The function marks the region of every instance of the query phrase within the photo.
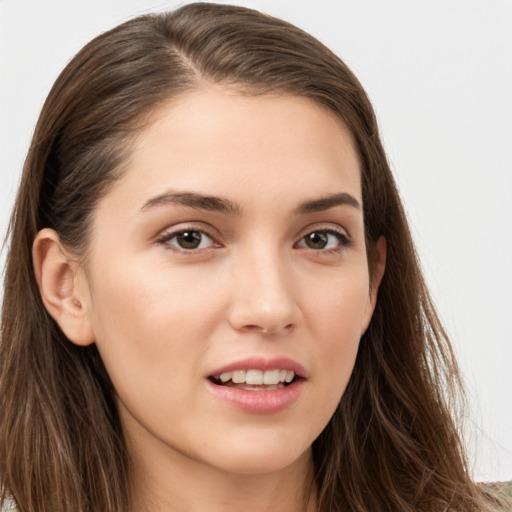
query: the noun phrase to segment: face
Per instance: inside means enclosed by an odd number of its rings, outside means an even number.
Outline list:
[[[309,453],[311,444],[331,418],[351,375],[360,338],[371,318],[376,292],[370,285],[365,245],[359,164],[350,135],[338,120],[308,99],[286,96],[246,97],[228,89],[205,87],[162,106],[136,141],[126,172],[99,204],[93,218],[93,232],[88,261],[88,321],[103,360],[117,392],[123,428],[134,449],[152,461],[171,459],[177,455],[220,470],[250,474],[275,471],[291,465]]]

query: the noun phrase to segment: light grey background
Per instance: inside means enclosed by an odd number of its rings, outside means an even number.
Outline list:
[[[470,399],[468,445],[471,452],[475,478],[482,480],[512,479],[512,198],[512,0],[430,0],[424,3],[407,0],[250,0],[229,2],[256,8],[289,20],[312,33],[338,53],[356,73],[372,98],[380,121],[385,145],[403,196],[431,290],[454,343],[467,384]],[[5,232],[24,155],[42,102],[59,72],[80,47],[97,34],[134,15],[149,11],[173,8],[187,2],[143,0],[0,0],[0,232]]]

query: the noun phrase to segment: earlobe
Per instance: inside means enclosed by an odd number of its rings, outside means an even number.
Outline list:
[[[46,228],[40,231],[34,240],[32,253],[35,274],[42,300],[47,311],[52,316],[68,339],[75,344],[85,346],[95,342],[88,314],[90,302],[85,276],[83,270],[78,263],[74,261],[62,246],[58,235],[54,230]]]

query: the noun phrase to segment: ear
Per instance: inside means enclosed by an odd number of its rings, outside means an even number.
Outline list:
[[[371,273],[371,278],[369,294],[367,308],[368,308],[363,328],[362,335],[366,330],[371,320],[377,301],[378,290],[384,274],[386,265],[387,246],[385,237],[380,237],[375,244],[375,245],[371,252],[373,260],[370,264],[373,265],[373,269]]]
[[[32,251],[34,270],[42,300],[48,312],[52,316],[68,339],[77,345],[85,346],[94,343],[94,338],[88,313],[90,306],[90,296],[85,274],[80,264],[72,259],[71,255],[64,248],[60,242],[58,234],[53,229],[44,229],[39,232],[34,241]]]

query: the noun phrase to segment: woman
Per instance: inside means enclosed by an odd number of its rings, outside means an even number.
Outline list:
[[[0,474],[4,497],[11,495],[20,511],[228,510],[242,507],[257,510],[358,511],[491,510],[491,499],[471,481],[450,406],[460,383],[451,349],[433,308],[417,262],[404,214],[381,144],[372,108],[358,81],[337,57],[306,33],[282,21],[239,7],[193,4],[168,14],[136,18],[91,41],[69,64],[55,83],[41,114],[28,155],[12,221],[2,321],[0,420]]]

